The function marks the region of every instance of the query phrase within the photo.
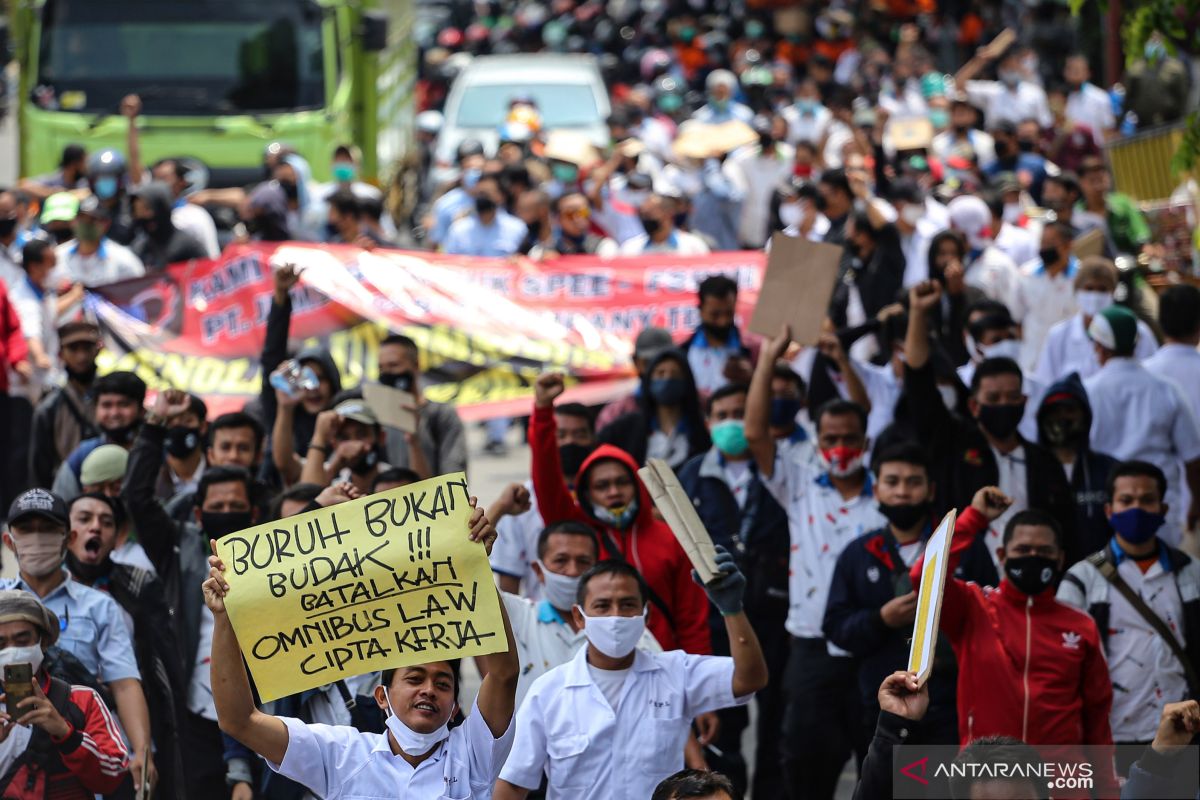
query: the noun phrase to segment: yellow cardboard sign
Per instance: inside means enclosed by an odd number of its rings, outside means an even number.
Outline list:
[[[951,510],[945,516],[926,544],[910,651],[908,670],[917,673],[918,684],[923,686],[931,674],[937,641],[941,609],[957,510]]]
[[[508,648],[489,562],[483,545],[467,539],[471,511],[465,475],[459,472],[223,536],[216,546],[230,587],[225,606],[262,700],[266,702],[356,675],[419,663],[500,652]]]

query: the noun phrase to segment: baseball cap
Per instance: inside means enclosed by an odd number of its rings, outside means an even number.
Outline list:
[[[1113,304],[1094,316],[1088,328],[1089,337],[1095,342],[1119,356],[1128,356],[1134,353],[1138,335],[1137,316],[1127,308]]]
[[[35,488],[24,492],[15,499],[10,507],[8,515],[8,523],[10,527],[29,517],[39,516],[61,525],[66,528],[68,524],[68,510],[66,504],[59,496],[41,488]]]
[[[0,590],[0,623],[19,621],[25,621],[42,630],[44,637],[40,643],[44,646],[52,646],[57,640],[60,630],[60,623],[54,612],[44,606],[32,593],[16,589]]]
[[[72,222],[77,215],[80,204],[78,199],[72,194],[65,192],[60,192],[51,195],[44,201],[40,218],[42,224],[57,222]]]
[[[352,420],[370,426],[376,426],[380,424],[377,415],[364,400],[358,398],[345,400],[337,405],[334,410],[341,418]]]
[[[674,347],[674,342],[670,332],[663,328],[651,327],[643,330],[636,336],[634,352],[635,356],[644,360],[651,360],[661,353]]]
[[[89,195],[79,202],[77,215],[83,215],[91,217],[94,219],[107,221],[112,217],[108,210],[95,195]]]
[[[99,343],[101,339],[99,328],[94,324],[82,321],[71,321],[59,327],[57,332],[60,346],[66,346],[80,342]]]
[[[81,485],[86,486],[103,483],[125,477],[128,461],[128,452],[120,446],[115,444],[105,444],[97,447],[84,459],[81,466],[80,481]]]

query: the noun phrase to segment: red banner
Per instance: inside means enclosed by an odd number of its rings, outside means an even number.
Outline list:
[[[102,357],[101,370],[130,369],[138,372],[153,389],[170,385],[205,397],[213,414],[238,408],[261,391],[259,360],[272,293],[272,263],[291,262],[304,269],[300,285],[292,292],[293,313],[290,331],[293,346],[320,344],[329,348],[348,388],[376,377],[376,349],[389,332],[412,337],[420,346],[425,395],[434,401],[455,403],[466,420],[527,413],[533,379],[546,369],[560,369],[570,376],[570,399],[597,404],[627,391],[633,375],[631,357],[633,337],[646,326],[666,327],[681,341],[698,325],[696,286],[710,274],[727,274],[739,284],[739,319],[747,320],[757,299],[766,257],[760,252],[732,252],[696,257],[657,255],[607,260],[580,256],[548,260],[468,258],[417,252],[289,243],[230,246],[218,260],[171,265],[164,273],[104,287],[89,294],[86,306],[102,325],[108,347]]]

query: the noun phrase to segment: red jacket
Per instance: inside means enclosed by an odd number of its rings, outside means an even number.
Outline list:
[[[19,765],[5,786],[0,787],[0,796],[5,800],[91,800],[95,795],[113,793],[128,776],[129,754],[118,732],[117,724],[99,696],[93,689],[82,686],[71,686],[57,679],[53,681],[43,673],[43,690],[70,726],[70,732],[62,740],[49,737],[39,728],[33,728],[34,736],[44,736],[50,743],[47,762],[27,761]]]
[[[627,561],[637,568],[647,583],[669,610],[673,625],[652,601],[649,605],[647,627],[665,650],[681,649],[692,654],[708,654],[712,650],[708,624],[708,599],[702,588],[692,580],[690,561],[667,524],[655,517],[651,498],[637,475],[637,464],[628,453],[611,445],[601,445],[582,464],[577,483],[585,486],[587,470],[599,460],[614,459],[627,466],[634,476],[638,490],[638,513],[634,523],[626,532],[605,526],[585,511],[569,490],[562,475],[553,408],[535,408],[528,431],[532,452],[532,478],[538,508],[546,524],[568,520],[580,521],[607,535]],[[601,558],[613,557],[600,536]]]
[[[8,382],[9,369],[15,364],[28,359],[28,349],[16,308],[9,299],[5,285],[0,281],[0,393],[7,393],[9,387]]]
[[[939,629],[948,636],[958,663],[957,701],[960,741],[962,745],[984,736],[1007,735],[1033,745],[1078,744],[1107,746],[1113,744],[1109,718],[1113,692],[1098,630],[1090,615],[1057,601],[1053,588],[1031,598],[1003,578],[999,588],[985,587],[948,577],[945,587]],[[983,515],[969,507],[957,517],[947,575],[952,575],[962,554],[989,524]],[[923,557],[909,571],[914,586],[919,586]],[[1097,796],[1116,796],[1116,783],[1111,784],[1112,793]],[[1101,788],[1101,773],[1097,773],[1097,789]]]

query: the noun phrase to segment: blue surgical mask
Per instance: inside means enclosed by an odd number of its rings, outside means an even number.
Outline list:
[[[742,456],[748,450],[748,444],[744,431],[744,422],[740,420],[724,420],[712,426],[711,431],[711,437],[715,445],[722,454],[735,458]]]
[[[462,174],[462,183],[463,187],[469,189],[475,186],[482,174],[482,171],[478,169],[470,169],[464,171]]]
[[[776,427],[783,427],[794,423],[796,416],[802,407],[802,403],[798,398],[782,397],[772,399],[770,411],[770,425]]]
[[[1165,522],[1165,515],[1146,511],[1136,507],[1112,514],[1109,518],[1110,525],[1119,536],[1130,544],[1138,545],[1147,542],[1155,536],[1157,532]]]
[[[651,380],[650,387],[650,393],[657,404],[671,406],[680,404],[684,399],[687,388],[685,381],[680,378],[660,378]]]
[[[936,130],[943,130],[949,127],[950,120],[948,111],[944,109],[931,109],[928,114],[929,121]]]
[[[604,524],[620,530],[625,530],[632,526],[638,513],[638,505],[636,500],[626,506],[609,509],[601,506],[593,507],[593,515],[596,519]]]
[[[118,179],[114,176],[101,176],[94,181],[94,191],[97,197],[103,200],[111,199],[117,194],[118,188]]]

